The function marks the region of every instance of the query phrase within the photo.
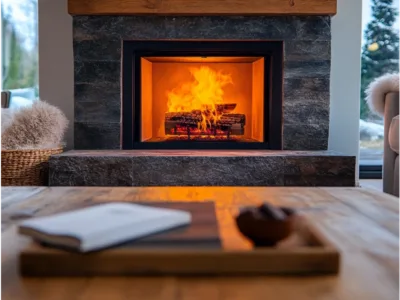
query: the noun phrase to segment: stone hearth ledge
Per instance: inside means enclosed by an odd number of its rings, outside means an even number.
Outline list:
[[[258,150],[116,150],[72,150],[50,158],[50,186],[355,186],[355,172],[356,160],[355,156],[347,156],[333,151],[280,151]]]

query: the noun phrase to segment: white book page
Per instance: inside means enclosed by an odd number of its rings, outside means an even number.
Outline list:
[[[114,228],[120,230],[126,226],[126,230],[130,229],[134,232],[139,228],[143,229],[144,223],[154,220],[165,218],[181,218],[186,219],[189,213],[182,211],[150,207],[127,203],[110,203],[87,208],[71,212],[63,213],[47,217],[28,220],[20,225],[24,227],[29,227],[48,234],[61,235],[70,235],[82,240],[86,239],[105,232],[111,233]]]

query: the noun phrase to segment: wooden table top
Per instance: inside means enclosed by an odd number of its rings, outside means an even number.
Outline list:
[[[2,299],[38,299],[42,300],[71,299],[97,300],[140,299],[197,299],[204,300],[263,299],[271,296],[276,299],[294,299],[298,300],[315,299],[334,300],[341,299],[358,299],[369,300],[398,299],[399,289],[399,203],[397,198],[371,190],[359,188],[331,188],[263,187],[257,188],[237,187],[182,187],[148,188],[66,187],[32,188],[28,187],[14,188],[3,187],[2,195]],[[83,202],[114,201],[158,201],[162,200],[197,201],[215,200],[217,217],[220,223],[220,231],[225,245],[236,242],[241,237],[230,230],[233,221],[231,215],[233,209],[246,204],[255,204],[264,201],[297,208],[320,225],[338,247],[342,254],[341,273],[337,276],[280,277],[276,276],[240,277],[125,277],[59,278],[22,278],[18,276],[17,259],[20,249],[30,241],[16,234],[16,212],[33,211],[35,216],[50,214],[79,206]]]

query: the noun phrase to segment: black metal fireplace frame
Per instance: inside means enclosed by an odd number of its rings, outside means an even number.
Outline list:
[[[265,149],[282,150],[282,114],[283,92],[283,41],[263,41],[231,40],[227,41],[217,40],[158,40],[154,41],[144,40],[123,41],[122,60],[122,128],[121,139],[122,149]],[[229,56],[264,57],[264,142],[203,142],[195,141],[187,142],[183,141],[165,142],[144,142],[140,141],[141,135],[141,57],[194,56],[198,57],[211,56],[215,57],[222,56]]]

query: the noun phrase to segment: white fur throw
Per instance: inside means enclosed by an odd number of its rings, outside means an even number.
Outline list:
[[[392,92],[399,92],[399,74],[386,74],[382,76],[375,79],[368,87],[366,93],[367,95],[366,100],[371,111],[383,116],[384,112],[384,106],[385,94]]]
[[[43,101],[35,101],[31,106],[23,107],[15,111],[10,122],[2,131],[1,137],[2,139],[2,149],[7,150],[36,149],[40,149],[53,148],[61,146],[66,129],[68,125],[68,120],[60,109]]]

